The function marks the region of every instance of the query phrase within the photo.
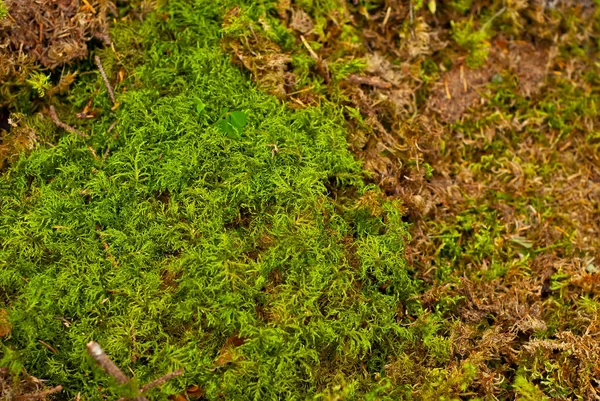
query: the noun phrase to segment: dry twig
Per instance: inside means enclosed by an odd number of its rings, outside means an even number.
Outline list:
[[[320,59],[318,55],[316,54],[308,42],[304,37],[303,35],[300,35],[301,40],[303,44],[306,48],[311,56],[315,61],[320,61]]]
[[[104,69],[100,59],[99,56],[95,56],[94,60],[98,68],[103,79],[105,85],[107,89],[112,102],[115,105],[116,101],[114,93]]]
[[[55,107],[51,105],[49,108],[49,113],[51,118],[57,127],[61,128],[69,132],[74,133],[82,137],[86,138],[89,136],[80,131],[75,128],[64,123],[59,119],[56,113]]]
[[[128,383],[129,379],[120,369],[106,354],[103,350],[98,343],[92,341],[87,344],[88,352],[96,362],[106,373],[114,378],[120,384]]]
[[[183,369],[179,369],[179,370],[169,373],[143,386],[142,386],[140,390],[142,393],[165,383],[169,380],[175,377],[179,376],[183,374]]]
[[[93,341],[87,344],[88,352],[96,362],[107,374],[111,376],[120,384],[125,384],[130,380],[110,358],[106,354],[99,344]],[[169,373],[145,385],[140,388],[140,393],[144,393],[153,388],[161,385],[173,378],[183,374],[183,370],[181,369],[174,372]],[[133,401],[149,401],[142,395],[132,398]],[[126,399],[121,399],[118,401],[125,400]]]

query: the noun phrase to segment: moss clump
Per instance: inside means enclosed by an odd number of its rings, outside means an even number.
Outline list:
[[[256,90],[219,50],[220,17],[211,1],[175,1],[134,29],[118,26],[113,32],[117,54],[135,39],[145,62],[121,66],[131,73],[119,88],[120,107],[111,115],[105,96],[95,96],[96,106],[107,111],[85,127],[89,140],[67,133],[52,147],[40,147],[18,160],[0,179],[0,304],[7,312],[13,331],[3,340],[0,364],[17,373],[24,366],[30,373],[65,387],[64,399],[71,399],[79,391],[84,399],[96,400],[122,393],[85,357],[85,343],[97,340],[124,371],[132,370],[140,383],[183,366],[186,375],[164,387],[163,394],[179,393],[185,384],[205,387],[208,398],[245,399],[298,399],[343,391],[352,400],[391,389],[381,379],[386,360],[401,355],[405,346],[414,343],[415,335],[401,323],[420,309],[411,299],[418,291],[402,256],[407,233],[399,203],[383,201],[377,191],[364,185],[361,167],[349,153],[338,113],[324,105],[292,113],[275,99]],[[100,77],[83,79],[67,100],[77,108],[102,86]],[[235,128],[235,136],[222,128],[223,118]],[[112,52],[102,53],[110,69]],[[440,348],[441,340],[432,341],[432,347]]]
[[[0,0],[0,20],[2,20],[8,16],[8,9],[6,5],[3,0]]]
[[[486,62],[489,52],[490,45],[488,41],[489,37],[488,33],[483,29],[475,29],[472,18],[471,20],[461,21],[456,22],[452,20],[452,31],[451,29],[452,38],[458,45],[468,51],[466,62],[469,67],[474,68],[480,67]]]

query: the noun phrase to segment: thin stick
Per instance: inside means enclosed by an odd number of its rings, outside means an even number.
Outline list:
[[[446,94],[448,99],[452,99],[452,97],[449,88],[448,84],[448,80],[447,75],[444,80],[444,85]]]
[[[86,138],[89,136],[88,135],[62,122],[58,117],[55,110],[54,106],[50,105],[49,109],[49,113],[51,118],[57,127],[61,128],[69,132],[74,133],[82,137]]]
[[[318,55],[316,54],[307,41],[304,37],[303,35],[300,35],[301,40],[309,52],[309,53],[314,60],[319,61],[320,59]]]
[[[382,28],[386,28],[385,27],[390,17],[391,13],[391,7],[392,6],[388,7],[382,24]]]
[[[125,375],[113,361],[109,358],[101,347],[98,343],[92,341],[86,345],[88,352],[96,362],[106,373],[114,378],[119,384],[123,384],[128,383],[130,379]],[[133,401],[149,401],[143,396],[137,396],[132,398]]]
[[[114,92],[110,84],[100,59],[99,56],[95,56],[94,61],[95,59],[96,65],[97,65],[104,82],[107,89],[112,102],[114,105],[116,102]]]
[[[163,384],[167,382],[169,380],[175,377],[179,376],[183,374],[183,369],[179,369],[179,370],[172,372],[161,377],[141,387],[140,392],[145,392],[153,388]]]
[[[107,134],[111,132],[115,127],[118,121],[114,121],[109,127],[107,131]]]
[[[36,394],[22,395],[16,397],[15,400],[18,401],[33,400],[42,399],[48,396],[49,395],[59,392],[63,390],[63,387],[60,385],[55,387]]]
[[[119,368],[106,354],[103,350],[98,343],[91,341],[86,346],[90,355],[96,362],[106,373],[114,378],[120,384],[128,383],[129,379]]]
[[[40,339],[38,339],[39,342],[55,354],[58,354],[58,351],[53,347],[47,343]]]
[[[412,0],[410,0],[409,5],[410,27],[411,25],[411,35],[414,39],[415,38],[414,25],[414,21],[413,4]]]

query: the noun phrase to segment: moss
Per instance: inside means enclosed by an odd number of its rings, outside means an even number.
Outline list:
[[[19,129],[10,131],[18,139],[34,127],[38,147],[28,156],[13,152],[13,166],[0,180],[0,261],[0,310],[4,365],[19,373],[23,368],[68,388],[65,399],[80,391],[91,400],[130,394],[141,383],[183,366],[186,375],[167,384],[158,397],[196,387],[209,399],[495,399],[594,398],[596,389],[598,306],[597,138],[597,8],[589,4],[555,10],[521,2],[414,2],[390,8],[382,2],[313,1],[207,2],[171,1],[155,12],[123,6],[113,27],[114,48],[96,49],[116,90],[118,103],[114,110],[100,76],[85,63],[74,89],[59,91],[54,76],[42,102],[28,85]],[[99,340],[120,366],[137,374],[132,388],[119,388],[93,366],[82,350],[89,339]],[[43,113],[46,102],[55,106],[62,120],[91,135],[85,140],[58,130]],[[250,72],[249,77],[230,64],[230,59]],[[75,118],[83,109],[90,119]]]
[[[366,193],[362,170],[348,150],[339,112],[325,105],[294,112],[254,88],[219,49],[220,18],[211,1],[190,3],[172,1],[164,10],[170,18],[151,15],[135,29],[141,58],[133,58],[120,67],[130,72],[117,88],[119,107],[112,113],[106,95],[96,96],[92,103],[103,115],[85,125],[89,140],[66,134],[52,147],[39,147],[16,162],[1,178],[1,296],[13,328],[9,338],[3,342],[1,364],[18,372],[23,365],[30,373],[65,386],[65,400],[80,392],[85,399],[101,399],[123,393],[89,362],[83,351],[88,340],[97,340],[124,371],[131,369],[140,383],[177,368],[185,367],[184,377],[164,387],[163,394],[175,394],[186,384],[203,386],[209,398],[247,399],[302,398],[341,392],[339,377],[350,400],[391,392],[390,386],[378,383],[382,363],[399,353],[408,335],[396,310],[402,304],[409,314],[418,314],[419,304],[411,300],[419,287],[403,257],[407,233],[398,204],[375,198],[378,210],[341,195],[345,192]],[[76,109],[104,86],[99,75],[82,79],[68,97]],[[113,29],[116,53],[103,53],[109,75],[121,49],[131,45],[131,27]],[[380,366],[364,377],[361,362],[377,355]],[[222,348],[233,334],[244,340],[224,355]],[[218,122],[224,114],[233,118],[234,136]],[[241,114],[248,120],[243,127],[236,125]],[[338,190],[337,200],[329,194]]]
[[[5,19],[8,15],[8,9],[6,5],[3,0],[0,0],[0,20],[1,20]]]
[[[545,396],[541,390],[535,385],[530,382],[523,376],[520,375],[516,377],[513,385],[521,399],[529,401],[538,400],[548,400],[549,398]]]
[[[452,20],[452,30],[451,32],[453,40],[460,46],[468,51],[468,55],[466,59],[467,65],[472,68],[480,67],[486,62],[489,52],[489,44],[487,41],[489,37],[488,33],[483,29],[475,30],[473,19],[456,22]]]

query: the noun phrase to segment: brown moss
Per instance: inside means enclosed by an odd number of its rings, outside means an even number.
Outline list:
[[[5,67],[15,63],[10,63],[22,55],[26,54],[28,58],[46,68],[52,69],[86,57],[88,53],[88,43],[92,38],[96,38],[106,45],[110,45],[111,41],[108,31],[108,23],[107,14],[111,12],[116,15],[116,9],[113,3],[107,0],[96,0],[83,2],[64,0],[55,1],[39,0],[32,2],[27,2],[12,0],[5,0],[9,15],[0,28],[0,36],[4,38],[0,57],[10,62],[3,63]]]

